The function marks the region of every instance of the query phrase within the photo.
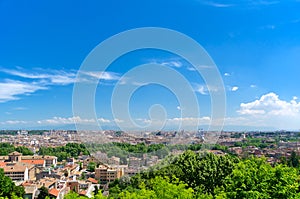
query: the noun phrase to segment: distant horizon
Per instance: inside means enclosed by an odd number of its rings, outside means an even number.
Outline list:
[[[101,129],[103,130],[97,129],[85,129],[79,130],[73,129],[55,128],[44,128],[46,129],[40,128],[30,128],[28,129],[0,129],[0,131],[120,131],[120,129]],[[225,129],[220,132],[237,132],[241,133],[250,132],[300,132],[300,130],[293,129],[287,130],[289,129],[273,129],[275,130],[269,129],[264,129],[266,130],[260,129],[261,130],[256,129],[240,130],[229,129]],[[156,130],[150,130],[136,131],[134,130],[124,131],[125,133],[136,132],[156,132],[160,131],[165,132],[172,131],[170,132],[182,131],[193,132],[197,132],[193,130],[187,130],[183,129],[179,130],[173,129],[158,129]],[[208,132],[215,132],[213,131],[207,131]],[[204,128],[203,130],[206,131],[206,130]]]

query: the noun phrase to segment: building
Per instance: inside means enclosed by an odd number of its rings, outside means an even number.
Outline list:
[[[70,190],[75,192],[78,193],[79,193],[79,182],[76,180],[71,180],[67,181],[67,188],[68,186]]]
[[[41,168],[45,167],[46,164],[44,163],[46,163],[45,160],[41,159],[23,159],[20,161],[26,163],[31,164],[37,167],[43,167]]]
[[[139,168],[141,165],[141,158],[134,157],[130,157],[129,160],[129,165],[128,163],[129,168]]]
[[[34,199],[36,196],[37,190],[38,190],[36,185],[25,185],[23,186],[25,190],[25,192],[24,199]]]
[[[57,157],[53,156],[23,156],[21,157],[22,161],[25,160],[44,160],[45,162],[44,167],[49,167],[53,166],[56,167],[57,163]]]
[[[31,180],[35,178],[35,171],[34,166],[26,163],[18,162],[8,162],[10,163],[2,164],[1,164],[0,168],[3,168],[4,172],[5,175],[9,177],[14,181],[22,181]]]
[[[100,180],[100,182],[104,184],[104,183],[111,182],[118,178],[119,178],[124,175],[124,169],[122,168],[111,168],[107,166],[103,165],[100,165],[98,169],[97,167],[95,170],[95,179]]]
[[[22,162],[32,164],[36,166],[37,167],[49,167],[54,166],[54,168],[57,164],[57,157],[53,156],[24,156],[20,153],[16,151],[11,153],[7,156],[0,156],[0,161],[11,162]]]

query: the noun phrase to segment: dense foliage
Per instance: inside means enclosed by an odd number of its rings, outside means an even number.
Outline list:
[[[141,173],[130,178],[124,177],[110,184],[110,197],[117,198],[210,198],[300,198],[300,186],[299,169],[282,164],[279,164],[272,167],[265,159],[253,157],[241,160],[236,157],[228,155],[218,156],[211,153],[195,153],[191,151],[186,152],[170,161],[172,162],[166,166]],[[158,193],[170,193],[170,197],[168,196],[161,197]],[[175,194],[184,193],[183,190],[188,192],[184,197]],[[162,186],[155,186],[155,180],[164,185]],[[172,186],[179,186],[177,188]]]
[[[76,158],[80,155],[88,155],[89,153],[89,152],[85,146],[84,144],[73,143],[69,143],[64,146],[56,147],[55,148],[51,147],[41,147],[39,151],[39,154],[42,155],[52,155],[58,157],[58,161],[61,161],[71,157],[75,157]]]
[[[25,193],[24,188],[19,186],[16,186],[12,180],[8,177],[4,175],[4,172],[2,168],[0,168],[0,198],[22,198],[22,197]]]
[[[29,149],[23,146],[14,147],[14,146],[8,143],[0,143],[0,155],[2,156],[6,156],[10,153],[16,151],[17,151],[23,154],[24,155],[33,155],[33,152]]]
[[[141,157],[145,154],[156,156],[161,159],[165,158],[171,151],[176,150],[187,150],[198,151],[204,149],[202,148],[207,148],[216,150],[220,150],[225,152],[229,152],[228,147],[219,145],[218,144],[214,145],[193,144],[177,145],[152,144],[148,145],[144,143],[133,144],[125,143],[103,143],[99,144],[93,143],[89,143],[85,145],[91,153],[98,152],[106,153],[109,158],[113,156],[119,157],[121,164],[127,164],[127,158],[130,156]]]

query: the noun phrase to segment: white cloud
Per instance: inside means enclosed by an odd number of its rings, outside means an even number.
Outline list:
[[[17,107],[13,108],[13,110],[22,111],[23,110],[27,110],[27,108],[25,107]]]
[[[236,86],[234,86],[231,88],[231,92],[232,90],[233,92],[238,90],[240,88]]]
[[[116,80],[120,79],[119,75],[118,74],[113,72],[109,72],[105,71],[106,72],[100,71],[80,71],[81,73],[97,79],[104,80]]]
[[[224,76],[232,76],[228,73],[224,73]]]
[[[176,109],[178,110],[182,110],[180,106],[177,106]]]
[[[28,95],[33,93],[39,90],[44,90],[49,89],[49,86],[62,85],[62,86],[72,84],[78,81],[90,81],[87,79],[76,79],[76,73],[71,71],[66,72],[61,70],[47,70],[37,69],[33,71],[29,72],[24,71],[20,66],[16,69],[12,69],[0,68],[2,72],[8,74],[12,76],[20,77],[26,79],[26,81],[9,80],[3,81],[5,82],[0,82],[0,103],[6,102],[12,100],[19,100],[21,95]],[[119,78],[118,73],[108,72],[84,72],[89,77],[95,78],[99,78],[103,80],[118,80]]]
[[[192,71],[196,71],[196,68],[191,66],[190,66],[186,68],[188,69],[186,70]]]
[[[252,88],[256,88],[257,86],[253,84],[249,86]]]
[[[110,123],[111,121],[107,119],[103,118],[98,118],[98,121],[101,123]]]
[[[182,63],[178,61],[168,61],[170,62],[165,62],[159,63],[166,66],[169,66],[179,68],[182,66]]]
[[[221,3],[214,1],[203,1],[203,4],[214,7],[221,8],[231,7],[235,5],[233,4],[227,4]]]
[[[212,65],[197,65],[196,68],[201,69],[213,69],[216,67]]]
[[[119,123],[125,122],[124,121],[124,120],[116,118],[115,117],[114,122]]]
[[[75,80],[76,74],[73,72],[67,72],[59,70],[49,70],[47,73],[39,71],[36,71],[28,73],[23,71],[20,70],[22,69],[17,70],[5,69],[2,68],[1,71],[8,74],[28,79],[32,79],[41,80],[40,83],[47,84],[47,85],[54,84],[63,85],[67,85],[75,82]]]
[[[27,124],[28,122],[27,121],[17,120],[9,120],[7,121],[1,122],[2,125],[12,125],[23,124]]]
[[[252,102],[246,103],[241,103],[239,113],[242,114],[265,114],[275,116],[281,115],[282,116],[295,116],[299,114],[300,108],[300,102],[296,102],[297,98],[294,97],[291,101],[287,101],[281,100],[277,94],[273,93],[269,93],[264,95],[259,99]]]
[[[169,119],[168,118],[168,122],[176,123],[181,122],[190,123],[196,125],[197,123],[198,122],[204,124],[209,124],[211,121],[210,117],[205,116],[203,117],[198,118],[196,117],[185,117],[181,118],[179,116],[179,118],[177,117]]]
[[[172,58],[168,59],[163,59],[159,60],[159,59],[154,60],[150,60],[150,63],[155,64],[156,64],[172,67],[179,68],[183,66],[183,64],[181,60],[182,59],[175,58]]]
[[[211,92],[218,92],[223,89],[221,87],[219,90],[219,88],[213,85],[208,85],[198,84],[194,84],[193,87],[194,91],[199,93],[203,95],[208,95],[210,91]]]
[[[93,119],[83,119],[78,116],[73,116],[75,117],[70,117],[66,118],[62,117],[54,117],[50,119],[42,120],[41,120],[36,123],[40,124],[55,125],[71,124],[80,123],[84,124],[84,123],[88,124],[89,123],[95,123],[95,120]]]
[[[22,95],[28,95],[33,93],[39,90],[44,90],[48,88],[42,85],[38,85],[37,83],[30,83],[19,81],[11,80],[7,80],[3,82],[0,82],[0,103],[2,102],[6,102],[11,100],[15,100],[19,99],[19,96]]]
[[[172,129],[172,128],[176,129],[180,127],[180,128],[189,129],[197,129],[198,125],[209,125],[211,121],[210,117],[205,116],[203,117],[177,117],[166,119],[166,121],[159,120],[153,119],[154,120],[139,118],[134,120],[141,124],[139,125],[150,127],[149,125],[151,125],[151,129],[152,127],[154,131],[162,127],[162,122],[164,127],[164,128],[168,128]]]
[[[279,98],[277,94],[271,92],[267,94],[263,95],[258,99],[251,102],[245,103],[240,103],[240,109],[237,111],[245,121],[239,123],[240,125],[245,123],[249,125],[251,124],[257,126],[268,126],[273,127],[279,129],[300,129],[299,119],[300,121],[300,102],[297,102],[297,97],[293,97],[291,101],[286,101]]]
[[[197,85],[195,89],[196,92],[198,92],[203,95],[207,95],[208,94],[208,90],[206,86],[204,85]]]

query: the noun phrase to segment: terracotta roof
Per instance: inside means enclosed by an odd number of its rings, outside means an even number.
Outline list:
[[[43,160],[38,159],[32,160],[28,159],[24,159],[20,161],[23,162],[36,165],[43,165],[45,161]]]
[[[9,153],[9,155],[22,155],[22,154],[16,151]]]
[[[50,194],[57,197],[59,194],[59,190],[58,190],[54,188],[50,190],[49,189],[49,194]]]
[[[0,167],[6,166],[6,163],[4,162],[0,162]]]
[[[3,168],[5,173],[6,172],[25,172],[25,171],[27,167],[25,166],[19,165],[16,165],[12,166],[4,166]]]
[[[22,182],[22,186],[26,187],[24,186],[30,186],[34,183],[27,181],[23,183]]]
[[[14,162],[16,163],[6,163],[6,165],[1,167],[4,169],[4,172],[23,172],[27,169],[26,168],[30,169],[34,168],[34,166],[30,164],[26,163],[18,162]]]
[[[44,187],[48,188],[52,185],[55,184],[56,180],[55,178],[41,178],[43,179],[39,179],[41,180],[39,181],[41,185],[46,186]]]
[[[81,195],[85,196],[87,193],[87,191],[85,190],[83,190],[78,194]]]
[[[87,181],[92,182],[94,184],[98,184],[98,181],[95,179],[90,177],[90,178],[87,179]]]
[[[32,159],[42,159],[46,160],[44,159],[52,160],[58,158],[55,156],[42,156],[35,155],[31,156],[22,156],[22,160],[23,160],[27,159],[25,160]]]

